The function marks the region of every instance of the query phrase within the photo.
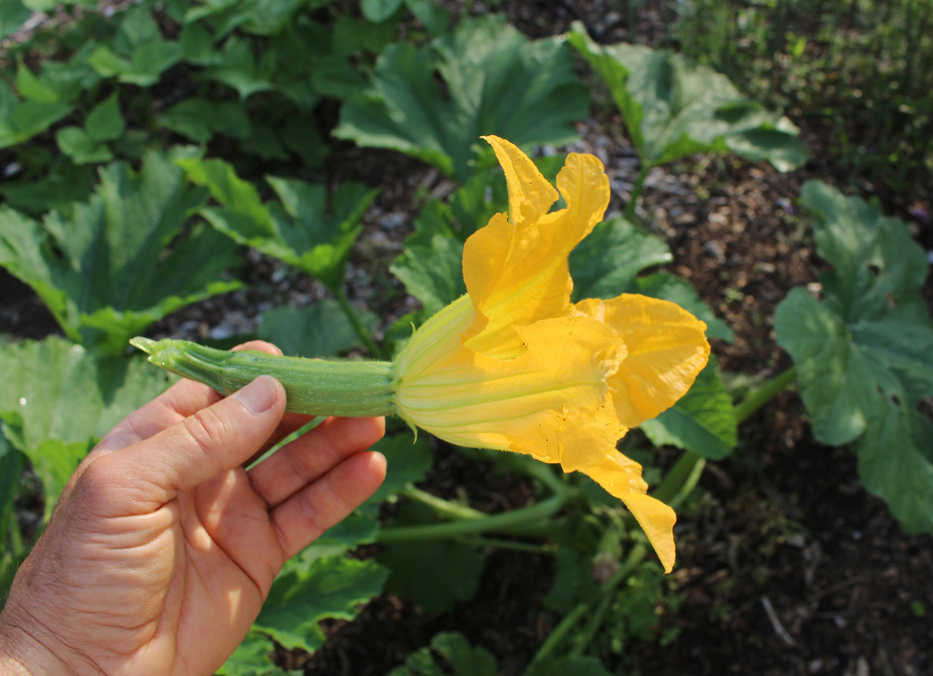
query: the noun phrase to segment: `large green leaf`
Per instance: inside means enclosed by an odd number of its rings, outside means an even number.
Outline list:
[[[113,353],[124,350],[128,339],[167,314],[187,304],[240,286],[236,282],[218,281],[222,272],[238,262],[233,244],[207,228],[196,229],[187,236],[181,235],[188,216],[206,200],[205,192],[185,184],[182,170],[173,164],[172,157],[153,152],[147,153],[138,174],[125,164],[116,163],[100,169],[100,184],[88,202],[74,205],[70,212],[51,211],[41,224],[8,208],[0,208],[0,264],[36,290],[71,339]]]
[[[670,444],[710,459],[720,459],[731,453],[737,443],[737,425],[731,399],[722,382],[715,357],[711,356],[709,363],[700,373],[690,390],[672,407],[653,419],[643,422],[640,427],[655,445]]]
[[[298,180],[268,177],[268,182],[278,197],[278,202],[262,202],[255,187],[237,176],[232,166],[222,161],[187,158],[179,161],[193,183],[206,186],[221,208],[205,208],[200,211],[212,226],[238,243],[253,247],[266,254],[290,264],[315,277],[334,291],[342,285],[347,256],[361,230],[360,219],[377,192],[357,183],[346,183],[337,187],[328,205],[326,186],[308,184]]]
[[[272,660],[275,652],[275,646],[271,639],[259,631],[252,630],[247,635],[245,639],[230,656],[218,672],[222,676],[280,676],[301,673],[297,671],[286,671],[275,665]]]
[[[670,51],[623,43],[606,46],[599,45],[588,36],[582,24],[576,22],[566,37],[604,80],[622,115],[634,145],[645,166],[655,166],[698,152],[729,151],[753,161],[767,161],[783,172],[792,169],[806,162],[806,149],[797,139],[797,129],[789,120],[744,97],[725,76],[707,67],[691,65],[681,56]]]
[[[380,593],[388,573],[374,561],[340,557],[317,557],[301,554],[288,561],[274,582],[262,609],[253,626],[254,630],[266,633],[288,649],[299,648],[312,652],[323,644],[326,638],[319,622],[327,618],[352,619],[356,614],[358,606]]]
[[[344,102],[336,135],[361,145],[394,149],[419,158],[464,181],[469,174],[480,134],[498,134],[519,145],[562,144],[578,136],[571,123],[587,117],[588,93],[574,73],[570,50],[557,39],[544,39],[531,42],[497,15],[463,21],[452,34],[435,40],[419,49],[406,42],[389,46],[378,58],[369,91]],[[439,73],[447,87],[443,91],[435,79]]]
[[[498,673],[495,657],[482,647],[472,647],[468,641],[462,634],[455,632],[446,632],[435,635],[428,646],[421,648],[407,657],[404,665],[394,668],[388,676],[494,676]]]
[[[803,189],[803,204],[816,214],[815,237],[820,255],[834,266],[821,277],[824,297],[819,301],[802,288],[793,289],[776,310],[775,327],[779,344],[790,353],[795,363],[802,396],[816,439],[835,446],[856,441],[860,475],[867,489],[883,498],[908,532],[933,531],[933,425],[920,408],[920,402],[933,395],[933,327],[921,291],[927,269],[924,251],[911,239],[905,223],[882,215],[878,208],[853,197],[846,197],[820,182],[808,182]]]
[[[360,339],[346,315],[335,300],[325,300],[304,308],[281,307],[268,311],[263,314],[257,330],[258,336],[277,345],[286,355],[314,357],[336,356],[360,344]],[[370,329],[378,324],[378,317],[368,312],[364,318]]]
[[[0,419],[4,420],[3,433],[12,444],[29,458],[45,489],[47,514],[78,463],[92,445],[124,417],[166,388],[172,379],[149,367],[142,358],[95,357],[80,346],[57,337],[0,346],[0,371],[4,374],[5,386],[0,392]]]
[[[622,293],[635,291],[635,279],[638,273],[647,268],[671,262],[672,258],[669,248],[661,239],[636,227],[621,217],[616,216],[599,225],[571,252],[569,263],[574,284],[573,295],[575,300],[586,298],[612,298]]]
[[[224,35],[237,28],[245,32],[260,35],[272,35],[279,32],[292,21],[296,10],[304,5],[311,4],[313,8],[327,3],[323,0],[208,0],[188,9],[183,19],[188,22],[208,20],[216,34]]]

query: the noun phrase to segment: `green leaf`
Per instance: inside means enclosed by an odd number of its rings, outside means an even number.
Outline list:
[[[309,4],[308,0],[208,0],[202,4],[188,9],[184,17],[185,23],[209,19],[216,35],[225,35],[237,28],[245,32],[260,35],[274,35],[292,22],[295,11],[304,5]],[[312,7],[326,4],[320,0],[310,3]]]
[[[157,82],[163,72],[180,61],[183,56],[182,46],[179,42],[165,40],[148,7],[141,6],[129,10],[125,13],[119,29],[111,46],[103,45],[97,47],[89,57],[89,63],[103,77],[117,77],[119,81],[144,87],[152,86]]]
[[[816,214],[815,237],[820,254],[834,267],[821,276],[824,298],[819,301],[802,288],[793,289],[776,310],[775,325],[778,342],[794,359],[801,394],[816,439],[835,446],[856,441],[860,476],[867,489],[884,499],[906,530],[912,532],[933,531],[933,455],[930,451],[930,418],[921,411],[920,402],[933,395],[933,369],[929,357],[933,348],[933,326],[921,292],[927,270],[924,252],[910,237],[904,222],[882,216],[878,208],[853,197],[845,197],[822,183],[808,182],[803,189],[803,204]]]
[[[60,103],[60,98],[59,94],[55,89],[36,77],[26,65],[20,60],[17,65],[16,87],[19,93],[24,99],[41,103]]]
[[[537,662],[533,663],[525,673],[525,676],[566,676],[570,673],[574,676],[612,676],[598,658],[586,656],[563,656],[559,657],[549,657]]]
[[[24,469],[23,455],[9,443],[4,434],[0,430],[0,541],[6,546],[7,542],[5,528],[15,499],[19,491],[21,477]],[[4,589],[0,585],[0,595]]]
[[[268,177],[267,181],[279,198],[278,202],[263,203],[253,185],[237,177],[231,165],[221,161],[189,158],[179,161],[192,182],[208,187],[221,208],[204,208],[201,213],[214,228],[241,244],[253,247],[264,253],[296,267],[320,280],[333,291],[342,286],[346,258],[362,228],[359,222],[377,192],[355,183],[346,183],[337,187],[328,206],[325,186],[308,184],[294,179]]]
[[[425,27],[431,35],[439,35],[445,32],[450,22],[450,15],[449,11],[435,0],[405,0],[405,3],[409,9]]]
[[[401,7],[403,0],[362,0],[361,5],[361,9],[364,16],[367,20],[378,23],[388,19]]]
[[[455,632],[444,632],[433,637],[429,646],[425,646],[407,657],[403,666],[397,667],[390,672],[390,676],[443,676],[447,675],[462,676],[494,676],[498,673],[495,657],[482,647],[473,648],[462,634]]]
[[[72,340],[93,346],[103,352],[118,353],[125,350],[128,339],[143,332],[148,325],[182,306],[239,287],[238,283],[218,280],[222,272],[238,262],[233,244],[208,228],[196,228],[186,235],[181,235],[187,219],[206,199],[204,192],[185,183],[182,172],[173,162],[173,157],[151,152],[145,155],[139,174],[120,162],[100,169],[101,182],[89,201],[74,205],[70,212],[51,211],[41,224],[10,209],[0,207],[0,264],[35,290]]]
[[[118,96],[116,92],[90,111],[86,123],[86,130],[91,139],[97,143],[113,140],[121,136],[125,130],[125,122],[120,111]]]
[[[420,540],[388,545],[376,558],[391,571],[386,587],[387,591],[412,600],[428,613],[441,613],[451,609],[457,602],[470,600],[477,591],[484,565],[484,556],[475,547],[451,540]],[[411,506],[405,504],[401,510],[403,514],[410,512]],[[417,523],[424,523],[424,519],[418,519]]]
[[[267,634],[288,649],[299,648],[312,652],[322,645],[326,638],[319,623],[326,618],[353,619],[359,606],[381,592],[388,573],[374,561],[337,557],[313,558],[301,554],[287,562],[273,584],[261,611],[252,628]]]
[[[165,389],[172,379],[148,365],[144,359],[98,358],[79,346],[57,337],[0,346],[0,371],[4,374],[5,386],[0,393],[0,417],[4,422],[3,433],[11,443],[29,458],[44,486],[47,516],[74,469],[93,444],[128,414]]]
[[[559,39],[544,39],[531,42],[497,15],[462,21],[453,34],[439,38],[419,49],[407,43],[390,45],[378,58],[369,91],[345,101],[335,135],[365,146],[392,148],[422,160],[463,181],[470,173],[476,145],[485,156],[490,151],[477,144],[481,134],[497,134],[525,146],[548,143],[561,144],[577,138],[572,123],[587,116],[588,93],[574,73],[570,51]],[[438,73],[444,79],[447,94],[443,93],[435,79]]]
[[[403,282],[409,294],[421,301],[426,312],[431,315],[466,292],[461,271],[463,245],[459,238],[452,232],[448,223],[450,219],[449,210],[443,203],[435,200],[428,204],[415,222],[415,232],[406,239],[403,253],[390,265],[390,271]]]
[[[76,164],[88,164],[106,162],[114,158],[106,144],[97,143],[85,130],[78,127],[69,126],[59,129],[56,133],[56,140],[62,152],[73,159]]]
[[[362,513],[377,519],[381,503],[390,498],[403,489],[412,484],[423,479],[433,463],[433,457],[430,444],[425,438],[415,439],[409,434],[404,433],[382,438],[372,449],[381,453],[387,458],[387,472],[385,480],[379,488],[358,510]]]
[[[222,676],[279,676],[300,673],[293,670],[285,671],[274,664],[275,645],[267,636],[257,631],[250,631],[244,640],[230,656],[218,672]]]
[[[359,338],[350,322],[338,303],[333,300],[324,300],[304,308],[281,307],[263,313],[257,332],[260,338],[274,343],[287,355],[315,357],[336,356],[360,344]],[[368,328],[373,329],[378,323],[378,317],[370,313],[366,313],[365,317]]]
[[[36,181],[27,178],[16,182],[5,182],[0,185],[0,192],[6,200],[8,206],[37,215],[43,214],[51,209],[67,210],[73,202],[85,201],[94,188],[96,172],[88,166],[77,166],[69,162],[62,162],[49,168],[43,179]]]
[[[722,382],[715,357],[711,356],[708,364],[700,373],[690,390],[671,408],[663,412],[657,418],[643,422],[640,427],[656,446],[668,444],[690,451],[709,459],[719,460],[730,454],[737,444],[737,425],[731,399]]]
[[[733,152],[752,161],[768,161],[780,171],[787,171],[802,165],[807,159],[806,149],[797,139],[797,130],[789,120],[742,96],[727,78],[707,67],[691,65],[681,56],[672,52],[624,43],[602,46],[591,40],[582,24],[575,22],[566,38],[604,80],[621,113],[634,145],[645,166],[657,166],[697,152]]]
[[[615,216],[597,226],[571,253],[569,261],[574,285],[573,296],[575,301],[584,298],[612,298],[622,293],[635,292],[635,276],[646,268],[668,263],[672,260],[671,252],[663,240],[636,227],[621,217]]]
[[[218,65],[207,68],[204,76],[225,84],[236,90],[241,99],[246,99],[255,93],[275,89],[272,80],[276,65],[273,52],[267,52],[257,60],[251,45],[247,40],[233,36],[226,40],[220,52],[222,58]]]
[[[0,81],[0,149],[21,143],[45,131],[50,126],[70,113],[73,105],[63,102],[20,101],[5,82]]]
[[[0,5],[0,40],[18,31],[22,26],[31,16],[31,11],[23,5],[20,0],[7,0]]]
[[[207,143],[216,132],[239,139],[249,138],[251,129],[250,122],[241,104],[228,101],[216,101],[194,97],[191,97],[177,104],[158,117],[158,124],[201,144]]]

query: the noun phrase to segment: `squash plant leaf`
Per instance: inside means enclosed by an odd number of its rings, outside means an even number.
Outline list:
[[[41,133],[70,113],[73,107],[70,103],[62,101],[21,100],[5,82],[0,81],[0,149],[21,143]]]
[[[842,194],[821,182],[811,181],[804,185],[801,203],[815,214],[815,236],[819,254],[833,266],[820,277],[824,296],[819,301],[802,288],[793,289],[776,310],[775,325],[778,342],[795,361],[800,389],[816,439],[833,446],[855,442],[860,477],[868,490],[884,499],[908,532],[933,531],[933,456],[929,442],[933,425],[921,408],[921,402],[933,395],[933,368],[929,356],[933,350],[933,326],[921,293],[928,266],[924,251],[912,240],[904,222],[883,216],[877,206]]]
[[[307,550],[287,562],[273,584],[261,611],[252,629],[267,634],[288,649],[300,648],[312,653],[327,639],[319,623],[327,618],[354,619],[359,606],[381,592],[388,572],[374,561],[343,557],[317,557]]]
[[[219,676],[284,676],[288,674],[299,674],[304,672],[292,670],[287,671],[277,666],[273,661],[275,653],[275,645],[269,637],[259,631],[251,630],[242,642],[230,656],[218,672]]]
[[[444,632],[433,637],[429,646],[425,646],[409,655],[406,659],[404,665],[394,668],[388,676],[494,676],[498,673],[496,660],[492,654],[482,647],[473,647],[463,635],[457,632]]]
[[[88,61],[100,76],[107,78],[115,77],[121,82],[146,87],[152,86],[159,80],[161,73],[177,63],[183,58],[184,51],[180,42],[167,40],[163,36],[149,9],[145,6],[140,6],[125,13],[112,45],[98,45],[90,55]]]
[[[93,444],[125,416],[164,390],[173,379],[148,366],[143,358],[95,357],[82,347],[58,337],[51,337],[41,341],[28,341],[0,345],[0,372],[4,373],[5,386],[0,393],[0,418],[3,422],[3,435],[30,460],[44,487],[47,515],[74,469]]]
[[[73,205],[68,213],[52,210],[40,223],[10,209],[0,207],[0,265],[31,286],[44,301],[69,338],[108,353],[122,353],[129,338],[143,332],[148,325],[187,304],[240,287],[238,282],[219,280],[222,272],[238,263],[234,245],[208,228],[196,228],[186,236],[181,234],[188,216],[206,200],[206,193],[185,183],[182,171],[172,162],[172,157],[153,152],[147,153],[138,174],[123,163],[114,163],[100,169],[100,183],[89,201]]]
[[[419,49],[408,43],[390,44],[377,60],[369,90],[346,101],[341,110],[340,122],[334,133],[338,137],[355,141],[358,145],[395,149],[434,165],[449,175],[464,181],[470,174],[479,135],[495,133],[519,145],[567,143],[578,136],[571,123],[587,117],[589,93],[573,72],[572,52],[555,38],[530,41],[496,15],[463,21],[452,34],[438,38]],[[435,79],[438,73],[447,86],[443,91]]]
[[[256,332],[259,338],[275,343],[286,355],[310,357],[336,356],[360,345],[360,340],[352,325],[337,301],[327,299],[303,308],[280,307],[264,312]],[[371,313],[364,313],[363,320],[371,331],[379,322],[378,317]]]
[[[737,425],[731,399],[721,379],[715,357],[711,356],[708,364],[700,373],[690,390],[672,407],[653,419],[643,422],[640,427],[655,445],[671,444],[679,448],[692,451],[705,458],[717,460],[728,456],[738,443]]]
[[[278,197],[278,201],[262,202],[258,192],[252,184],[239,178],[231,165],[219,160],[187,158],[178,161],[192,182],[206,186],[221,207],[205,207],[200,212],[212,226],[238,243],[249,246],[291,265],[318,279],[334,292],[342,284],[347,256],[362,229],[360,219],[378,192],[356,183],[345,183],[337,187],[329,203],[325,186],[308,184],[298,180],[268,177],[267,181]]]
[[[24,6],[21,0],[5,0],[0,7],[0,41],[19,30],[32,14],[31,10]]]
[[[707,67],[690,65],[682,56],[669,51],[623,43],[605,46],[597,44],[588,36],[584,27],[577,21],[566,37],[604,80],[623,117],[630,136],[645,167],[657,166],[697,152],[732,152],[752,161],[768,161],[780,171],[795,169],[807,160],[807,151],[797,138],[797,129],[790,121],[742,95],[725,76]]]

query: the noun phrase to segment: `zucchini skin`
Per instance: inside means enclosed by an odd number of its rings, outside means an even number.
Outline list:
[[[277,355],[251,350],[225,351],[182,340],[166,339],[156,341],[142,337],[130,339],[131,344],[149,355],[148,361],[166,370],[208,385],[225,396],[244,386],[260,375],[271,375],[284,386],[287,396],[286,409],[292,412],[317,416],[365,417],[396,414],[396,379],[392,362],[312,359]]]

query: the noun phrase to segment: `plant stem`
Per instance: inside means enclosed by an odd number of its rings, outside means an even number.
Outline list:
[[[797,379],[796,367],[791,367],[783,372],[767,380],[747,393],[743,400],[735,406],[734,413],[737,424],[742,423],[756,411]]]
[[[694,486],[698,477],[692,479],[697,467],[702,471],[705,461],[701,456],[689,450],[684,452],[675,464],[667,473],[661,483],[652,493],[652,497],[669,504],[678,496],[682,496],[684,488],[692,481]]]
[[[485,513],[467,506],[456,503],[440,498],[420,489],[412,486],[401,490],[400,494],[408,498],[422,503],[434,510],[438,515],[454,520],[477,519],[487,517]]]
[[[612,598],[612,592],[644,558],[647,550],[643,544],[638,544],[632,550],[626,560],[615,574],[605,583],[600,587],[599,596],[601,600],[596,612],[591,618],[583,632],[584,638],[583,642],[572,650],[572,655],[580,655],[592,638],[599,626]],[[531,661],[532,665],[550,655],[558,644],[570,631],[574,626],[591,608],[592,604],[588,600],[579,604],[565,616],[555,629],[550,633]]]
[[[457,541],[474,546],[481,547],[489,547],[514,550],[528,552],[538,554],[544,554],[553,555],[556,550],[556,546],[551,544],[539,544],[479,536],[469,536],[461,538],[457,538]]]
[[[337,301],[341,308],[353,327],[356,333],[368,351],[374,358],[385,359],[387,357],[381,347],[377,345],[373,337],[360,318],[359,314],[349,301],[342,287],[338,287],[334,292]]]
[[[651,169],[651,166],[643,162],[640,170],[633,185],[629,200],[623,213],[623,217],[629,221],[634,222],[636,217],[636,210],[637,204],[644,187],[644,183]]]
[[[561,509],[572,492],[565,490],[535,505],[492,515],[458,520],[453,522],[389,528],[381,530],[377,538],[379,542],[391,542],[446,538],[477,534],[488,531],[513,534],[524,534],[539,527],[541,521],[551,516]]]
[[[626,560],[615,574],[600,587],[600,602],[586,624],[581,634],[582,638],[574,647],[571,652],[571,656],[578,656],[582,655],[602,623],[603,619],[614,596],[615,590],[620,584],[644,558],[646,551],[646,546],[640,543],[631,550]]]

